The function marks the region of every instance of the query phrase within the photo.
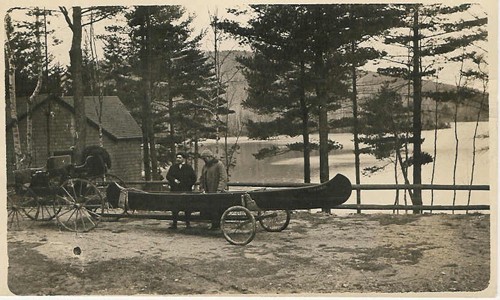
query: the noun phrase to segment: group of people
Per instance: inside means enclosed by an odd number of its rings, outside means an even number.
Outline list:
[[[200,155],[205,164],[202,169],[199,184],[200,191],[209,193],[216,192],[224,192],[226,188],[228,177],[226,169],[222,162],[218,160],[210,150],[206,149]],[[192,166],[187,163],[187,154],[180,152],[176,154],[176,162],[169,169],[166,176],[171,191],[176,192],[187,192],[192,191],[197,178]],[[217,211],[213,211],[211,214],[211,229],[217,230],[220,226],[220,218],[223,212]],[[172,229],[176,229],[178,220],[179,211],[172,211],[172,223],[170,227]],[[191,211],[185,211],[186,228],[190,228],[190,223]]]

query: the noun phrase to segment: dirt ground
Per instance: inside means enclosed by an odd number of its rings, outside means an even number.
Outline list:
[[[319,213],[294,212],[289,227],[282,232],[272,233],[259,229],[254,240],[246,246],[235,246],[228,243],[220,232],[209,231],[206,223],[195,223],[193,228],[185,229],[182,222],[177,230],[168,229],[169,222],[149,219],[121,219],[116,222],[102,222],[92,232],[80,234],[59,230],[53,222],[37,223],[26,221],[22,230],[8,232],[8,284],[12,293],[19,295],[233,295],[243,294],[260,295],[296,295],[313,294],[346,296],[350,293],[365,295],[369,293],[400,293],[414,297],[418,293],[430,292],[434,295],[456,295],[460,292],[479,292],[471,295],[491,294],[496,285],[490,278],[490,216],[481,214],[460,215],[444,214],[423,215],[355,214],[338,216]],[[77,246],[82,252],[74,251]]]

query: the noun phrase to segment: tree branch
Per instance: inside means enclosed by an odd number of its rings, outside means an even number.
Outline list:
[[[96,19],[90,21],[86,23],[82,24],[82,27],[84,27],[84,26],[99,22],[100,21],[106,19],[114,14],[115,13],[112,12],[105,14]]]
[[[62,12],[67,23],[72,31],[74,31],[73,24],[69,16],[69,14],[66,8],[62,6],[59,6],[60,11]]]

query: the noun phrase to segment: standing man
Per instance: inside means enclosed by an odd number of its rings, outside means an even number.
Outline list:
[[[215,193],[224,192],[227,185],[228,177],[226,169],[222,162],[215,158],[213,154],[210,150],[207,149],[201,152],[201,157],[205,163],[202,169],[200,180],[200,191],[210,193]],[[220,219],[223,213],[220,209],[213,209],[211,217],[211,229],[215,230],[220,228]]]
[[[187,164],[186,159],[187,157],[185,153],[180,152],[176,154],[176,163],[170,167],[167,173],[166,178],[170,186],[170,191],[177,192],[188,192],[192,191],[192,188],[196,181],[196,175],[191,165]],[[169,227],[176,230],[179,210],[174,210],[176,211],[172,211],[173,219],[172,225]],[[190,228],[190,221],[191,211],[185,211],[186,224],[186,228]]]

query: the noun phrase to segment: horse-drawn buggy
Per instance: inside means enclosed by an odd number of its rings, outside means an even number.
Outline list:
[[[107,206],[103,192],[110,181],[122,182],[119,178],[106,172],[111,166],[110,156],[103,148],[96,146],[91,146],[84,149],[82,163],[78,165],[72,163],[72,158],[70,154],[52,156],[47,159],[46,166],[41,168],[29,168],[14,171],[15,182],[13,187],[8,189],[7,199],[8,217],[8,228],[19,227],[20,220],[24,215],[35,221],[49,221],[55,218],[60,226],[68,230],[85,232],[94,228],[100,220],[100,216]]]

